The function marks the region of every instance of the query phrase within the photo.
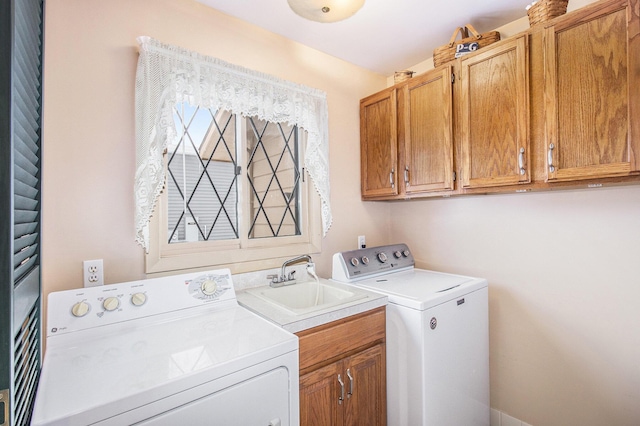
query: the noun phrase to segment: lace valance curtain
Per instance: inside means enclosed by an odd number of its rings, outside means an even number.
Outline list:
[[[136,170],[135,177],[136,241],[149,251],[149,222],[165,181],[163,154],[168,142],[178,137],[173,126],[173,106],[184,101],[194,106],[226,110],[245,116],[256,116],[262,120],[300,126],[307,132],[304,165],[321,199],[323,231],[325,236],[332,222],[330,196],[328,157],[328,110],[325,93],[321,91],[228,63],[174,46],[164,44],[150,37],[139,37],[140,52],[136,76]]]

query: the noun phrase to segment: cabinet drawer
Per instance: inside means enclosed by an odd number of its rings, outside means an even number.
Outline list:
[[[373,310],[297,333],[299,339],[300,371],[319,363],[327,362],[362,347],[385,340],[385,306]]]

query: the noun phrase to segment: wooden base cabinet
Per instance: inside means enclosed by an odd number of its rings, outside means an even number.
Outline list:
[[[385,308],[381,308],[298,333],[300,340],[300,413],[301,425],[335,426],[350,425],[382,426],[386,425],[386,359],[385,336]]]

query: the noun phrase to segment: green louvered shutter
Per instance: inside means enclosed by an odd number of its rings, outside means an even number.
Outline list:
[[[2,0],[0,7],[0,43],[3,47],[0,56],[0,221],[0,330],[0,426],[29,425],[41,365],[40,230],[41,111],[41,93],[43,0]]]

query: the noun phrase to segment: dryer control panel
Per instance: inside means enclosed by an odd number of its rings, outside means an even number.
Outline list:
[[[205,307],[209,309],[237,304],[230,269],[215,270],[163,277],[55,292],[48,294],[48,309],[47,336],[57,335],[159,315],[190,309]]]
[[[366,248],[343,252],[334,254],[333,258],[332,279],[341,282],[353,282],[358,280],[414,268],[415,262],[411,252],[406,244],[395,244],[390,245]]]

